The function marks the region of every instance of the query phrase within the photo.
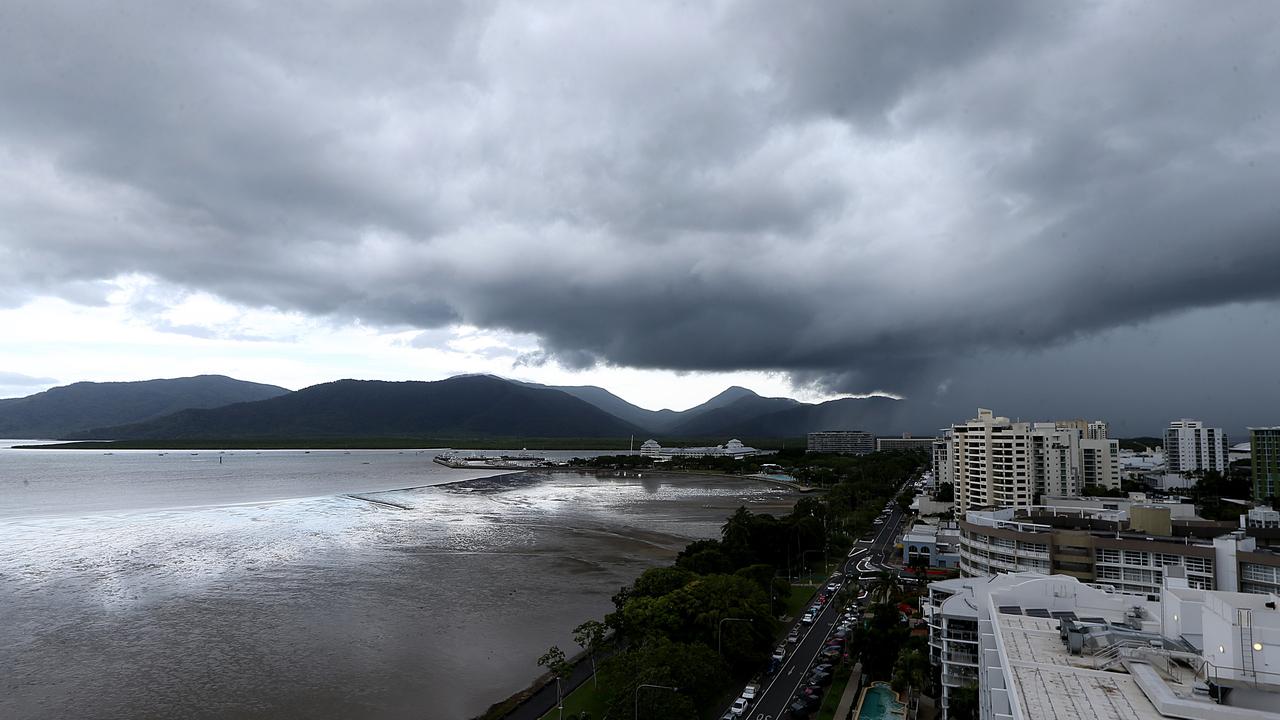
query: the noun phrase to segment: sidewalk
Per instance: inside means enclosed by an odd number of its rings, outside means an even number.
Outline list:
[[[833,720],[846,720],[853,709],[853,705],[860,689],[861,683],[861,664],[860,662],[855,665],[849,681],[845,688],[844,692],[833,716]]]
[[[557,707],[557,690],[555,680],[551,680],[506,714],[502,716],[502,720],[537,720]],[[569,677],[562,682],[561,687],[563,696],[567,697],[572,691],[591,678],[592,664],[585,654],[580,654]],[[610,655],[613,651],[605,651],[597,654],[597,665]]]

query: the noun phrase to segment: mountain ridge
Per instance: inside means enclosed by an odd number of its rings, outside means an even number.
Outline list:
[[[120,382],[78,382],[56,387],[26,397],[0,399],[0,437],[58,438],[93,428],[147,421],[189,408],[214,407],[245,401],[266,399],[290,393],[287,388],[241,380],[222,375],[198,375],[189,377]]]
[[[609,437],[643,434],[641,429],[562,391],[531,388],[490,376],[472,375],[431,382],[415,381],[340,380],[304,388],[284,396],[217,408],[185,410],[143,423],[93,429],[70,439],[90,439],[94,436],[120,440],[177,440],[211,438],[243,439],[256,437],[293,438],[446,436]]]

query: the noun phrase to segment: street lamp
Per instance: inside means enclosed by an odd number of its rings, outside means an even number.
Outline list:
[[[634,712],[633,717],[636,720],[639,718],[638,711],[638,694],[640,689],[645,687],[652,688],[665,689],[674,692],[678,692],[678,688],[676,687],[653,684],[639,684],[634,691]]]
[[[719,621],[717,629],[717,652],[722,655],[721,645],[722,633],[722,628],[724,623],[730,621],[737,621],[750,623],[754,621],[750,620],[752,619],[728,617],[730,618],[724,618]]]
[[[805,558],[811,553],[823,553],[825,550],[819,550],[813,549],[815,550],[807,550],[803,551],[802,556],[802,564],[805,564],[807,568],[807,564]]]

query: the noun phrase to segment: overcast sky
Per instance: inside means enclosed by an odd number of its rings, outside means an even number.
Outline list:
[[[731,383],[810,399],[880,392],[906,397],[905,429],[925,430],[970,416],[978,403],[1015,417],[1100,416],[1137,435],[1185,414],[1229,427],[1280,423],[1280,4],[1176,2],[593,2],[215,3],[96,3],[8,2],[0,26],[0,395],[23,395],[63,382],[219,373],[296,388],[336,378],[436,379],[463,372],[489,372],[543,382],[600,384],[645,407],[690,407]]]

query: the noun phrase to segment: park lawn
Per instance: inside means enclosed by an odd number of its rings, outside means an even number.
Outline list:
[[[564,717],[570,717],[583,711],[588,712],[592,720],[599,720],[604,717],[606,708],[605,699],[603,692],[597,692],[595,685],[589,677],[584,683],[564,697]],[[543,720],[558,720],[560,713],[559,708],[554,708],[543,716]]]
[[[791,589],[791,595],[787,602],[787,612],[788,616],[794,619],[799,617],[807,606],[814,593],[814,587],[801,585],[793,585]]]
[[[852,674],[852,668],[846,665],[834,679],[824,696],[823,701],[816,716],[816,720],[833,720],[838,705]]]

